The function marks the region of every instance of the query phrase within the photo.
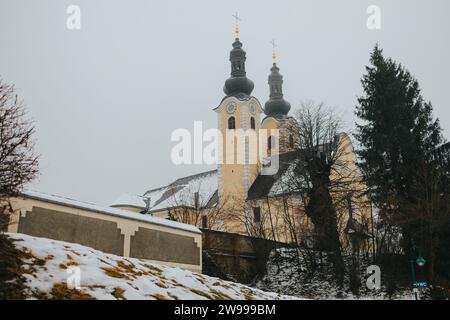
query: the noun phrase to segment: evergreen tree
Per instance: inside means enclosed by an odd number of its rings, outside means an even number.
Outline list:
[[[373,201],[381,208],[387,209],[386,205],[399,204],[391,201],[401,198],[405,200],[411,199],[411,191],[416,170],[423,161],[429,162],[436,147],[442,142],[441,131],[438,120],[433,121],[431,103],[424,101],[421,95],[418,82],[405,68],[391,59],[384,58],[381,49],[376,45],[371,55],[370,61],[371,65],[366,67],[367,74],[364,75],[361,81],[364,91],[364,95],[358,98],[358,104],[356,108],[356,114],[363,122],[357,124],[357,134],[355,135],[361,146],[357,153],[361,160],[360,165],[370,188]]]
[[[359,163],[368,186],[371,199],[380,210],[380,218],[392,225],[399,227],[402,231],[404,252],[408,255],[411,244],[416,244],[421,252],[433,257],[432,250],[435,233],[434,225],[438,216],[448,222],[448,213],[441,214],[432,203],[433,199],[442,200],[434,196],[440,193],[435,184],[427,184],[425,177],[435,176],[436,168],[433,164],[436,150],[443,141],[439,121],[433,119],[431,103],[424,101],[417,81],[406,68],[389,58],[385,58],[381,49],[376,45],[370,57],[370,65],[366,67],[366,72],[361,81],[364,93],[358,100],[355,113],[360,119],[355,136],[361,146],[357,152],[360,159]]]

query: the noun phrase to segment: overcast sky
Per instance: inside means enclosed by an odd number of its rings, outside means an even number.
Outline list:
[[[241,18],[241,39],[247,52],[247,76],[255,82],[254,94],[263,105],[268,98],[267,78],[271,64],[271,39],[275,38],[278,44],[278,63],[285,80],[284,87],[285,97],[295,108],[303,100],[322,101],[342,111],[348,126],[353,128],[355,99],[361,92],[360,80],[374,44],[378,41],[386,54],[405,65],[419,80],[425,99],[433,101],[435,116],[440,118],[446,137],[450,139],[450,0],[394,1],[335,0],[323,1],[276,0],[268,1],[194,0],[164,1],[129,0],[0,0],[0,76],[5,82],[16,85],[19,94],[25,101],[31,117],[36,121],[37,150],[41,155],[41,174],[32,189],[107,205],[122,193],[144,193],[147,189],[165,184],[176,178],[211,168],[202,165],[176,166],[171,163],[170,152],[174,144],[169,138],[175,128],[193,129],[194,120],[203,120],[205,128],[216,127],[216,114],[212,111],[224,96],[222,89],[230,70],[228,56],[233,41],[234,21],[231,15],[238,11]],[[71,31],[66,28],[66,9],[71,3],[81,7],[81,30]],[[366,9],[373,3],[381,8],[381,30],[368,30]]]

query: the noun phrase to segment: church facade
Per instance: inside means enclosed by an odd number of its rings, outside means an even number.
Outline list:
[[[312,224],[304,213],[301,197],[293,192],[289,185],[289,178],[292,173],[292,168],[300,162],[302,155],[298,147],[298,135],[295,135],[296,119],[288,114],[292,106],[283,97],[283,77],[275,60],[275,55],[268,79],[270,99],[262,106],[257,98],[251,95],[255,84],[247,77],[245,68],[246,54],[237,32],[230,54],[231,76],[225,81],[224,90],[225,96],[214,110],[217,115],[217,126],[226,141],[218,147],[220,161],[216,170],[209,171],[181,178],[166,186],[146,191],[141,195],[124,194],[114,201],[110,206],[142,214],[147,214],[164,219],[170,219],[204,228],[261,237],[283,242],[306,242],[311,235]],[[364,199],[359,199],[349,215],[348,205],[344,205],[338,215],[342,233],[351,219],[363,224],[370,216],[370,204]],[[349,138],[346,134],[341,134],[344,161],[350,169],[349,180],[358,170],[354,162],[353,149]],[[257,142],[255,148],[247,135],[243,136],[232,134],[238,131],[247,132]],[[271,166],[276,160],[276,170],[271,172],[265,168]],[[345,198],[344,194],[334,194],[333,198],[340,199]],[[355,188],[365,188],[362,184]],[[264,157],[257,156],[264,153]]]

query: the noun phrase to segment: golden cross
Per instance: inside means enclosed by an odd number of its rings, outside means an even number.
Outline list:
[[[272,45],[273,50],[272,55],[273,62],[277,61],[276,60],[276,53],[275,49],[277,46],[274,39],[273,38],[271,42],[270,42]]]
[[[239,38],[239,21],[242,21],[240,17],[239,17],[237,12],[236,11],[235,15],[231,15],[235,18],[235,32],[236,38]]]

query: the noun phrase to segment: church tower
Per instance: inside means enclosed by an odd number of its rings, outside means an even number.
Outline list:
[[[276,55],[274,50],[272,58],[273,58],[273,64],[270,70],[271,72],[268,78],[269,89],[270,91],[269,100],[265,103],[264,112],[266,115],[261,124],[262,129],[266,129],[267,139],[265,145],[267,149],[267,154],[272,155],[279,154],[295,150],[297,144],[297,135],[294,134],[297,124],[296,120],[288,115],[291,108],[290,103],[284,99],[283,92],[283,76],[279,73],[280,70],[276,63]]]
[[[258,175],[260,166],[258,158],[258,147],[260,123],[260,114],[264,111],[256,97],[251,96],[254,86],[253,82],[247,78],[245,69],[246,53],[243,49],[243,45],[239,38],[239,29],[236,27],[236,36],[230,52],[231,76],[225,81],[224,90],[225,95],[218,107],[214,109],[217,113],[218,127],[222,135],[222,144],[219,148],[219,157],[221,161],[218,166],[219,180],[218,187],[219,205],[229,209],[234,212],[244,212],[245,202],[248,190]],[[233,232],[242,232],[243,225],[226,223],[225,230]]]

